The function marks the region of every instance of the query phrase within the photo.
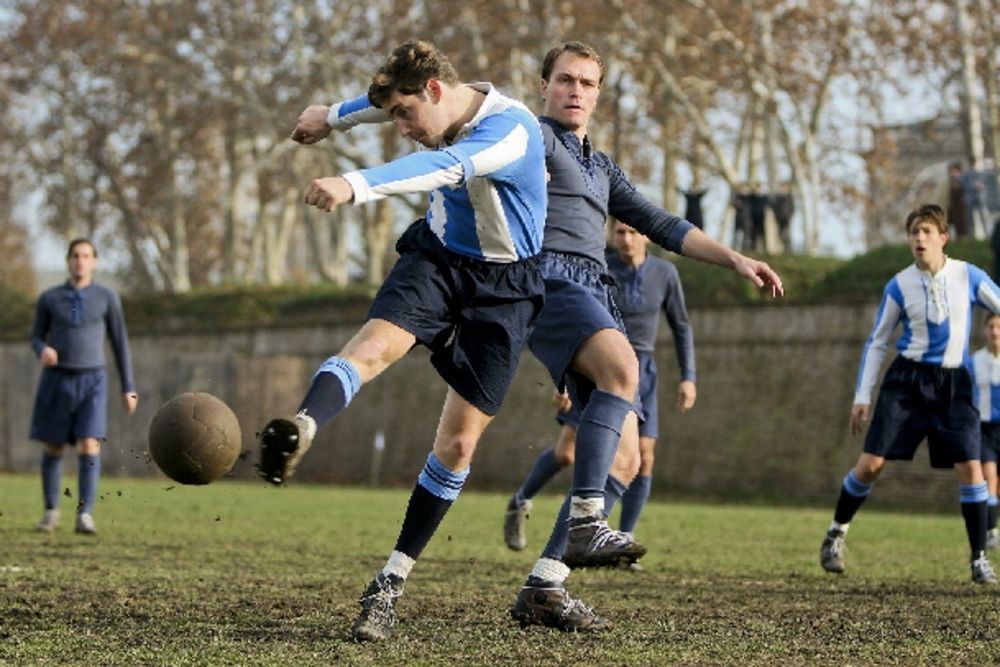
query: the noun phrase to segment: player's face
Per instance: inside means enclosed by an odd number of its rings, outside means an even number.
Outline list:
[[[548,81],[542,80],[541,91],[544,101],[544,115],[554,119],[567,128],[581,135],[585,134],[588,123],[597,101],[600,90],[601,71],[599,65],[593,60],[568,51],[561,54],[555,61]]]
[[[440,102],[440,88],[438,82],[429,82],[426,90],[419,94],[411,95],[393,91],[384,107],[402,136],[409,138],[429,148],[435,148],[442,143],[446,129],[450,124],[444,116],[443,106]]]
[[[68,271],[73,280],[79,282],[87,282],[91,279],[97,264],[97,258],[91,245],[87,243],[77,243],[69,254],[67,260]]]
[[[987,319],[985,326],[985,332],[988,346],[991,351],[1000,351],[1000,316],[994,316]]]
[[[644,259],[646,252],[646,247],[648,243],[648,239],[633,228],[620,222],[616,222],[613,232],[613,244],[619,255],[623,260],[628,261],[635,259]]]
[[[941,232],[933,222],[924,220],[917,220],[911,226],[909,233],[909,243],[915,260],[919,268],[926,270],[939,268],[944,259],[944,249],[948,239],[947,233]]]

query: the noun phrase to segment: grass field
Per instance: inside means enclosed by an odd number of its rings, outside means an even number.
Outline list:
[[[559,499],[541,498],[529,523],[529,549],[518,553],[507,551],[500,536],[504,497],[467,492],[456,504],[409,579],[393,641],[376,645],[356,645],[347,638],[361,589],[382,564],[395,539],[407,491],[304,486],[277,489],[251,483],[222,482],[206,487],[179,487],[160,481],[105,478],[95,513],[100,533],[92,538],[72,533],[72,498],[63,498],[64,527],[51,537],[31,530],[40,513],[36,476],[0,475],[0,665],[332,665],[963,665],[1000,663],[1000,591],[970,584],[964,533],[958,512],[944,516],[886,514],[867,507],[852,526],[846,575],[826,575],[816,564],[819,544],[830,510],[651,503],[637,535],[650,547],[643,572],[581,571],[571,576],[569,589],[616,623],[603,635],[569,635],[543,628],[519,629],[506,611],[546,538]]]

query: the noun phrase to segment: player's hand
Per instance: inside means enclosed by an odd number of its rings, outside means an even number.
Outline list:
[[[58,352],[53,348],[49,346],[45,346],[39,356],[41,364],[45,367],[55,367],[58,363]]]
[[[858,435],[863,432],[865,423],[867,423],[869,416],[870,406],[866,404],[855,404],[852,408],[850,418],[851,435]]]
[[[291,135],[292,140],[305,145],[314,144],[326,138],[333,129],[327,122],[329,107],[318,105],[310,105],[300,114],[296,126]]]
[[[567,392],[560,392],[556,391],[553,396],[552,402],[557,411],[561,413],[568,413],[572,407],[572,402]]]
[[[782,282],[779,276],[767,263],[744,256],[740,256],[734,268],[737,273],[747,278],[759,288],[766,288],[770,290],[772,297],[783,296],[784,294]]]
[[[125,409],[128,414],[132,414],[136,411],[139,399],[137,392],[128,392],[123,394],[123,404]]]
[[[316,179],[309,185],[305,192],[304,199],[305,203],[326,211],[332,211],[337,205],[350,202],[354,195],[353,189],[347,180],[340,176]]]
[[[683,380],[678,386],[676,405],[679,412],[683,413],[691,409],[694,405],[696,400],[697,392],[695,383],[690,380]]]

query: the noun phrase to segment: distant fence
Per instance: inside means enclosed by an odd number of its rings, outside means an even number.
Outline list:
[[[698,367],[698,399],[695,409],[681,416],[673,408],[678,371],[666,324],[656,353],[660,371],[661,429],[653,493],[660,496],[693,496],[705,499],[834,504],[841,480],[860,452],[860,439],[849,436],[848,419],[859,355],[874,314],[874,304],[850,306],[721,308],[692,310]],[[234,467],[233,478],[254,479],[255,434],[269,417],[294,411],[318,365],[344,344],[361,322],[341,321],[299,328],[273,328],[203,334],[133,335],[132,348],[141,406],[133,417],[126,417],[117,399],[118,383],[112,366],[109,438],[103,450],[104,473],[131,476],[160,475],[146,454],[146,429],[159,405],[185,390],[215,393],[233,408],[242,424],[245,458]],[[419,347],[362,390],[345,413],[321,431],[297,474],[298,481],[411,486],[432,443],[445,388]],[[513,491],[538,454],[554,442],[558,430],[550,405],[552,386],[545,369],[526,353],[511,393],[478,447],[468,488]],[[39,367],[26,342],[0,342],[4,373],[0,383],[0,469],[19,471],[37,471],[40,449],[26,438]],[[953,473],[930,470],[923,452],[914,463],[891,465],[878,483],[872,500],[882,506],[949,509],[959,501]],[[554,489],[565,490],[569,479],[565,472]]]

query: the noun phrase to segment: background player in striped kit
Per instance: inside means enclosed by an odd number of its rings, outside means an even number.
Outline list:
[[[403,234],[396,246],[401,255],[374,299],[367,322],[339,353],[322,364],[295,416],[271,420],[262,431],[260,471],[269,482],[282,484],[310,444],[315,431],[342,411],[361,387],[419,343],[430,347],[432,363],[449,386],[433,447],[411,495],[398,540],[384,567],[366,588],[352,634],[357,641],[385,640],[395,622],[395,605],[408,574],[464,485],[478,439],[501,405],[543,300],[544,286],[536,257],[541,247],[546,203],[544,148],[537,120],[523,104],[504,96],[489,84],[462,84],[449,61],[429,42],[413,41],[397,47],[374,76],[367,95],[334,107],[310,106],[301,115],[291,138],[308,145],[363,121],[393,121],[401,134],[433,149],[408,155],[381,166],[314,181],[306,191],[305,202],[327,211],[348,201],[357,204],[394,194],[431,191],[428,213]]]
[[[844,571],[844,546],[849,523],[871,491],[873,484],[888,460],[911,460],[920,442],[927,437],[932,468],[954,468],[960,484],[960,502],[971,552],[972,581],[982,584],[997,584],[997,579],[985,554],[988,492],[980,461],[979,415],[974,405],[972,382],[966,367],[973,305],[1000,314],[1000,290],[982,269],[944,255],[949,230],[943,209],[928,203],[911,212],[906,218],[906,230],[915,263],[896,274],[886,286],[871,334],[864,347],[850,419],[852,433],[860,434],[869,416],[871,394],[892,334],[899,323],[903,331],[896,344],[899,353],[884,377],[862,452],[854,468],[845,476],[831,525],[820,548],[820,563],[825,570],[837,573]]]
[[[658,374],[653,354],[661,313],[665,314],[671,330],[680,373],[676,396],[676,407],[681,413],[691,409],[696,401],[696,375],[693,331],[688,315],[678,271],[670,261],[647,254],[648,239],[626,223],[614,221],[612,233],[613,252],[607,256],[608,268],[617,285],[615,299],[624,321],[627,335],[638,359],[640,372],[639,389],[643,420],[639,427],[640,469],[622,497],[619,530],[632,534],[650,493],[656,440],[658,436]],[[515,551],[526,547],[525,520],[530,509],[530,500],[564,467],[573,462],[577,427],[580,412],[564,393],[557,397],[558,412],[557,419],[562,425],[556,445],[541,454],[508,505],[504,523],[504,536],[507,546]],[[612,477],[623,475],[619,461],[612,468]],[[639,570],[637,561],[629,566]]]
[[[982,467],[988,490],[987,549],[996,549],[1000,541],[1000,534],[997,529],[998,483],[997,463],[1000,456],[1000,315],[991,313],[986,317],[985,324],[986,346],[973,354],[971,367],[977,406],[980,414],[981,452]]]

